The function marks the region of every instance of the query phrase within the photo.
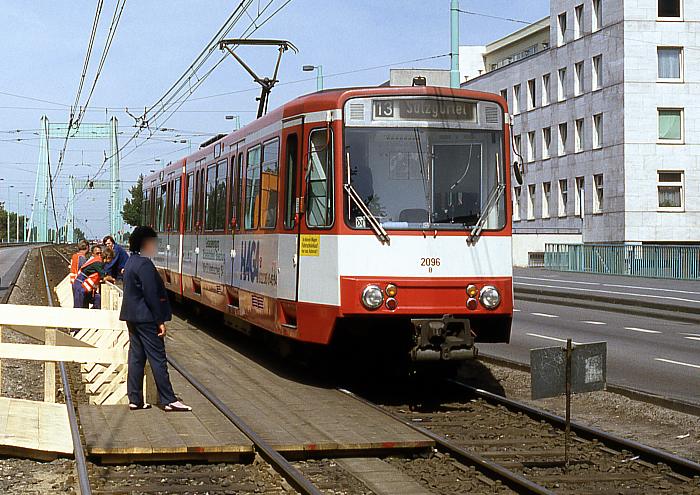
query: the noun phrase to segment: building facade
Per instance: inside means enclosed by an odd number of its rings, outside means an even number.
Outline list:
[[[530,239],[521,243],[531,251],[543,251],[545,242],[584,242],[699,243],[700,237],[700,101],[697,96],[700,85],[700,2],[689,0],[551,0],[550,16],[485,47],[483,73],[464,82],[461,87],[503,94],[507,100],[513,120],[515,158],[524,164],[524,184],[513,187],[515,232]]]

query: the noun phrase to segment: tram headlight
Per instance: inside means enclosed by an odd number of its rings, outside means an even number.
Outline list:
[[[371,310],[378,309],[383,303],[384,297],[382,289],[376,285],[367,285],[363,290],[361,296],[361,300],[363,304],[366,308]]]
[[[479,298],[483,306],[488,309],[492,310],[498,307],[501,301],[501,296],[497,289],[493,286],[487,285],[481,289]]]

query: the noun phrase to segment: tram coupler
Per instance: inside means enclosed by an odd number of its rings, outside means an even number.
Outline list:
[[[465,360],[473,356],[474,340],[468,318],[456,318],[451,315],[445,315],[441,318],[419,318],[410,320],[414,326],[415,338],[415,345],[411,351],[411,358],[415,361],[454,361]]]

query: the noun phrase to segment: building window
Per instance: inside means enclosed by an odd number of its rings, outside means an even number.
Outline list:
[[[598,114],[593,116],[593,148],[596,149],[602,148],[603,144],[603,114]]]
[[[660,210],[682,211],[684,207],[684,189],[683,185],[684,171],[658,171],[658,205]]]
[[[576,187],[575,192],[575,215],[583,218],[585,214],[585,181],[584,177],[576,177],[575,182]]]
[[[542,218],[547,219],[545,218],[550,218],[551,186],[551,182],[543,182],[542,187]]]
[[[575,21],[574,28],[574,39],[578,39],[582,37],[583,33],[583,15],[584,5],[579,5],[575,7],[574,12]]]
[[[567,71],[565,67],[558,70],[558,88],[557,86],[558,94],[558,101],[564,101],[566,98],[567,89],[566,84],[566,75]]]
[[[602,55],[598,55],[592,59],[592,90],[595,91],[601,89],[603,86],[603,74]]]
[[[672,19],[676,20],[681,18],[682,14],[682,9],[681,0],[658,0],[658,17],[664,19]]]
[[[602,9],[601,0],[592,0],[592,32],[598,31],[603,26],[602,17]]]
[[[566,154],[567,143],[568,133],[568,128],[567,123],[562,123],[557,127],[559,128],[558,139],[558,153],[560,157]]]
[[[513,113],[517,115],[520,111],[520,85],[515,85],[513,88]]]
[[[542,159],[550,159],[551,135],[551,127],[546,127],[542,129]]]
[[[567,215],[568,197],[568,179],[560,179],[559,182],[558,208],[558,217],[564,217]]]
[[[500,91],[501,98],[502,97],[505,101],[507,106],[508,104],[508,90],[506,89],[504,89]]]
[[[546,74],[542,76],[542,106],[546,106],[550,104],[550,74]]]
[[[574,74],[575,78],[574,85],[574,95],[579,96],[583,93],[584,83],[584,74],[583,61],[574,64]]]
[[[536,189],[535,184],[528,185],[527,206],[527,220],[535,220],[534,209]]]
[[[520,221],[521,217],[520,208],[521,190],[521,186],[514,186],[513,203],[513,221]]]
[[[520,157],[520,159],[524,161],[524,159],[522,153],[522,140],[521,135],[515,135],[514,138],[514,151],[516,155],[516,156]]]
[[[682,80],[683,72],[683,49],[679,47],[660,47],[657,49],[658,67],[658,79],[664,81],[678,81]]]
[[[603,212],[604,204],[603,179],[603,174],[598,174],[593,176],[595,191],[593,198],[593,214],[599,214]]]
[[[575,122],[575,153],[582,152],[584,148],[584,119],[577,119]]]
[[[679,143],[683,142],[683,109],[658,109],[659,142]]]
[[[567,20],[567,16],[566,12],[558,15],[557,22],[557,45],[561,46],[566,43]]]
[[[535,161],[536,151],[535,147],[536,145],[535,137],[535,133],[536,132],[532,131],[527,133],[528,144],[528,148],[527,153],[528,162],[532,162]]]
[[[536,106],[536,83],[535,79],[533,79],[528,81],[527,85],[528,91],[528,110],[533,110]]]

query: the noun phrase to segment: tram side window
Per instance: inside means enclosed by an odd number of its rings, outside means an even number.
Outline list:
[[[150,201],[151,191],[150,189],[146,189],[142,205],[142,212],[141,225],[150,225]]]
[[[188,173],[186,181],[187,193],[185,214],[186,218],[186,222],[185,231],[192,231],[193,221],[193,210],[194,178],[193,173]]]
[[[215,230],[216,212],[216,188],[215,190],[216,182],[216,165],[212,164],[207,169],[207,184],[206,195],[205,222],[205,229],[210,231]]]
[[[156,230],[159,232],[163,232],[164,230],[166,214],[166,207],[167,187],[165,183],[160,186],[160,194],[158,199],[157,208],[157,226]]]
[[[248,151],[247,164],[245,177],[246,183],[245,229],[254,229],[258,227],[260,196],[260,176],[261,154],[261,148],[259,145]]]
[[[173,182],[172,181],[167,184],[167,205],[166,210],[165,231],[171,231],[172,229],[173,220],[174,200]]]
[[[200,227],[200,229],[204,227],[205,212],[206,196],[205,190],[206,178],[206,169],[201,169],[199,175],[200,177],[198,185],[198,195],[199,201],[197,207],[196,218],[197,223]]]
[[[285,207],[284,226],[287,230],[295,227],[296,205],[296,179],[298,171],[297,152],[298,154],[298,139],[296,133],[287,137],[286,150],[287,161],[286,166],[285,193]]]
[[[227,160],[221,160],[216,164],[217,175],[216,184],[214,188],[215,202],[215,217],[214,226],[215,230],[224,230],[226,218],[226,182]]]
[[[329,139],[326,129],[313,130],[310,136],[309,151],[309,164],[307,186],[308,205],[307,210],[307,226],[312,227],[327,227],[333,223],[332,185],[333,173],[333,159],[332,155],[333,145],[332,132]]]
[[[241,221],[242,213],[244,206],[244,202],[243,198],[245,177],[244,162],[244,153],[238,154],[237,175],[236,201],[235,208],[236,230],[241,230],[243,222]]]
[[[233,230],[237,221],[237,206],[238,202],[237,191],[238,182],[235,175],[236,169],[236,156],[232,155],[229,163],[228,176],[228,189],[230,198],[229,203],[229,224],[232,230]]]
[[[179,231],[180,225],[180,218],[181,196],[181,179],[177,178],[174,183],[173,198],[174,207],[173,210],[173,218],[171,226],[171,230],[175,232]]]
[[[279,166],[279,139],[274,139],[264,144],[263,150],[262,167],[262,182],[261,207],[262,219],[261,223],[264,228],[275,228],[278,208],[278,188]]]

